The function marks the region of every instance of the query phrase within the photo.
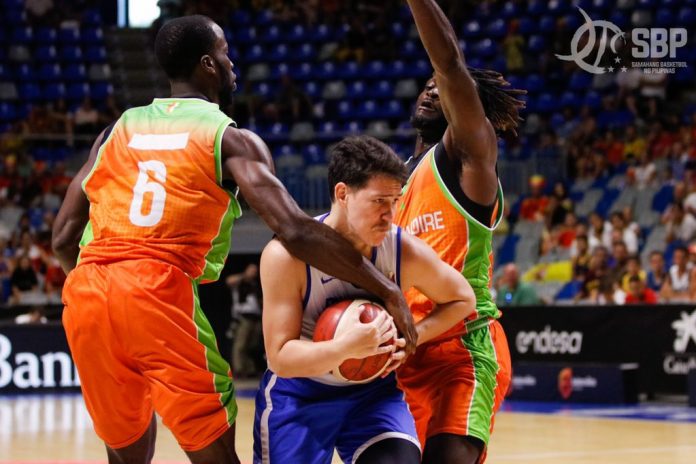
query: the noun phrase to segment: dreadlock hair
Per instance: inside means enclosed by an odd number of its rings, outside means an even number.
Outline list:
[[[486,115],[493,126],[495,130],[502,132],[511,131],[516,134],[516,130],[519,124],[522,119],[519,115],[519,111],[525,107],[525,102],[517,97],[527,94],[526,90],[511,88],[509,82],[507,82],[501,74],[492,70],[468,67],[468,72],[476,83],[478,94]]]
[[[331,148],[329,153],[328,178],[330,198],[334,201],[334,191],[337,183],[342,182],[352,188],[359,189],[365,186],[374,175],[384,175],[399,180],[403,186],[408,178],[408,172],[404,163],[389,146],[371,136],[350,136],[340,141]]]
[[[190,78],[196,66],[203,55],[211,53],[214,47],[216,37],[211,25],[215,23],[205,15],[192,15],[173,19],[165,23],[158,32],[155,41],[155,52],[157,60],[167,75],[171,80],[184,80]]]

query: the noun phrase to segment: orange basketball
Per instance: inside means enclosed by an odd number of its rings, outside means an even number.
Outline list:
[[[372,301],[361,299],[355,300],[344,300],[328,307],[324,310],[317,321],[313,338],[314,342],[330,340],[346,329],[342,328],[341,321],[342,316],[349,307],[362,305],[366,307],[359,318],[362,323],[369,323],[377,317],[380,311],[386,311],[383,307]],[[389,363],[390,353],[375,355],[360,359],[348,359],[331,372],[338,379],[354,383],[365,383],[373,380],[383,373]],[[394,344],[395,340],[393,338],[382,345]]]

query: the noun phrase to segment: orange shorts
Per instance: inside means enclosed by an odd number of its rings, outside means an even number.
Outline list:
[[[79,266],[69,274],[63,290],[64,313],[63,322],[70,348],[80,376],[83,395],[97,434],[109,447],[116,449],[128,446],[138,440],[148,428],[155,411],[161,416],[165,425],[170,428],[182,448],[187,451],[197,451],[209,445],[230,428],[236,417],[237,409],[229,365],[219,354],[211,326],[200,309],[195,283],[178,268],[153,260],[132,260],[105,265],[89,264]]]
[[[492,431],[494,414],[499,408],[510,384],[511,368],[509,349],[503,329],[496,320],[489,325],[460,337],[434,343],[422,345],[397,373],[400,388],[405,392],[407,401],[414,417],[420,442],[424,448],[427,438],[442,433],[477,437],[487,445]]]

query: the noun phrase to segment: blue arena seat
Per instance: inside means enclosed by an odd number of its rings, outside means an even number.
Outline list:
[[[57,51],[55,47],[51,45],[43,45],[38,47],[37,47],[34,53],[34,57],[41,62],[45,63],[48,62],[54,62],[58,59],[58,55]]]
[[[368,95],[370,98],[383,99],[390,98],[393,96],[394,90],[393,86],[391,82],[392,81],[382,80],[368,87]]]
[[[46,63],[41,66],[38,76],[39,80],[44,81],[55,81],[63,79],[62,70],[59,64],[53,63]]]
[[[83,82],[87,80],[87,74],[85,66],[81,64],[68,64],[63,71],[63,76],[66,81],[76,81]]]
[[[340,79],[348,81],[361,77],[362,73],[361,65],[353,60],[338,64],[336,77]]]
[[[63,83],[49,83],[43,87],[42,98],[47,101],[55,101],[60,99],[65,98],[66,92],[65,87]]]
[[[486,30],[486,35],[494,39],[501,39],[506,35],[507,31],[507,26],[506,22],[502,19],[496,19],[488,24]]]
[[[47,45],[51,45],[55,43],[57,39],[57,33],[55,28],[47,27],[41,27],[36,30],[34,35],[34,39],[38,44]]]
[[[60,60],[67,62],[77,62],[82,61],[82,53],[81,48],[73,45],[69,45],[61,48],[60,53]]]
[[[29,45],[33,40],[33,29],[30,27],[24,26],[26,27],[15,27],[12,31],[10,37],[12,44],[17,45]]]
[[[58,31],[58,39],[62,44],[71,45],[77,45],[80,41],[80,30],[76,28],[72,27],[67,27],[65,28],[60,28]]]
[[[87,46],[92,45],[97,45],[103,43],[104,39],[102,29],[98,27],[87,27],[82,31],[81,36],[81,40],[82,44]]]
[[[14,104],[4,101],[0,101],[0,121],[5,122],[14,121],[17,117],[16,109]]]
[[[107,53],[105,47],[101,46],[91,46],[86,49],[85,56],[86,61],[90,63],[105,63],[107,60]]]
[[[476,39],[480,37],[482,33],[481,26],[479,22],[475,20],[471,20],[464,24],[462,32],[462,36],[467,39]]]
[[[37,84],[24,82],[18,86],[18,92],[21,99],[27,102],[35,102],[41,100],[41,92],[39,87]]]
[[[352,100],[356,100],[363,99],[367,95],[367,91],[366,86],[364,81],[358,80],[349,83],[347,90],[346,97]]]

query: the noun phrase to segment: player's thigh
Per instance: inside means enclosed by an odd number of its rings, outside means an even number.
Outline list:
[[[135,341],[128,348],[133,358],[137,359],[139,368],[149,382],[153,402],[165,425],[170,428],[184,451],[199,451],[212,443],[230,428],[236,418],[237,408],[229,366],[219,353],[212,328],[200,308],[196,286],[185,273],[175,267],[149,260],[141,260],[131,270],[129,262],[122,266],[125,276],[113,285],[129,295],[120,304],[123,318],[130,315],[129,328]]]
[[[305,379],[283,379],[267,369],[262,379],[256,398],[256,407],[254,425],[254,463],[262,464],[289,463],[331,464],[331,462],[337,437],[346,413],[346,402],[336,401],[335,390],[340,387],[327,386]]]
[[[149,426],[153,414],[148,382],[140,373],[136,363],[123,347],[129,343],[128,334],[122,323],[111,311],[111,302],[120,297],[111,292],[109,282],[117,276],[107,267],[92,264],[78,267],[71,272],[64,287],[63,296],[64,308],[63,323],[73,359],[79,372],[83,396],[98,435],[109,447],[118,448],[129,446],[141,438]]]
[[[392,448],[404,451],[404,456],[412,456],[406,462],[418,463],[420,459],[420,447],[413,417],[410,412],[406,403],[403,399],[403,393],[397,389],[393,375],[385,379],[378,379],[364,386],[364,390],[355,400],[341,430],[336,447],[339,454],[345,462],[355,462],[361,459],[363,454],[372,449],[371,455],[384,455],[380,449]],[[397,442],[384,445],[379,444],[386,440],[397,440]],[[411,445],[418,451],[417,455],[407,451],[413,449],[405,444]]]

